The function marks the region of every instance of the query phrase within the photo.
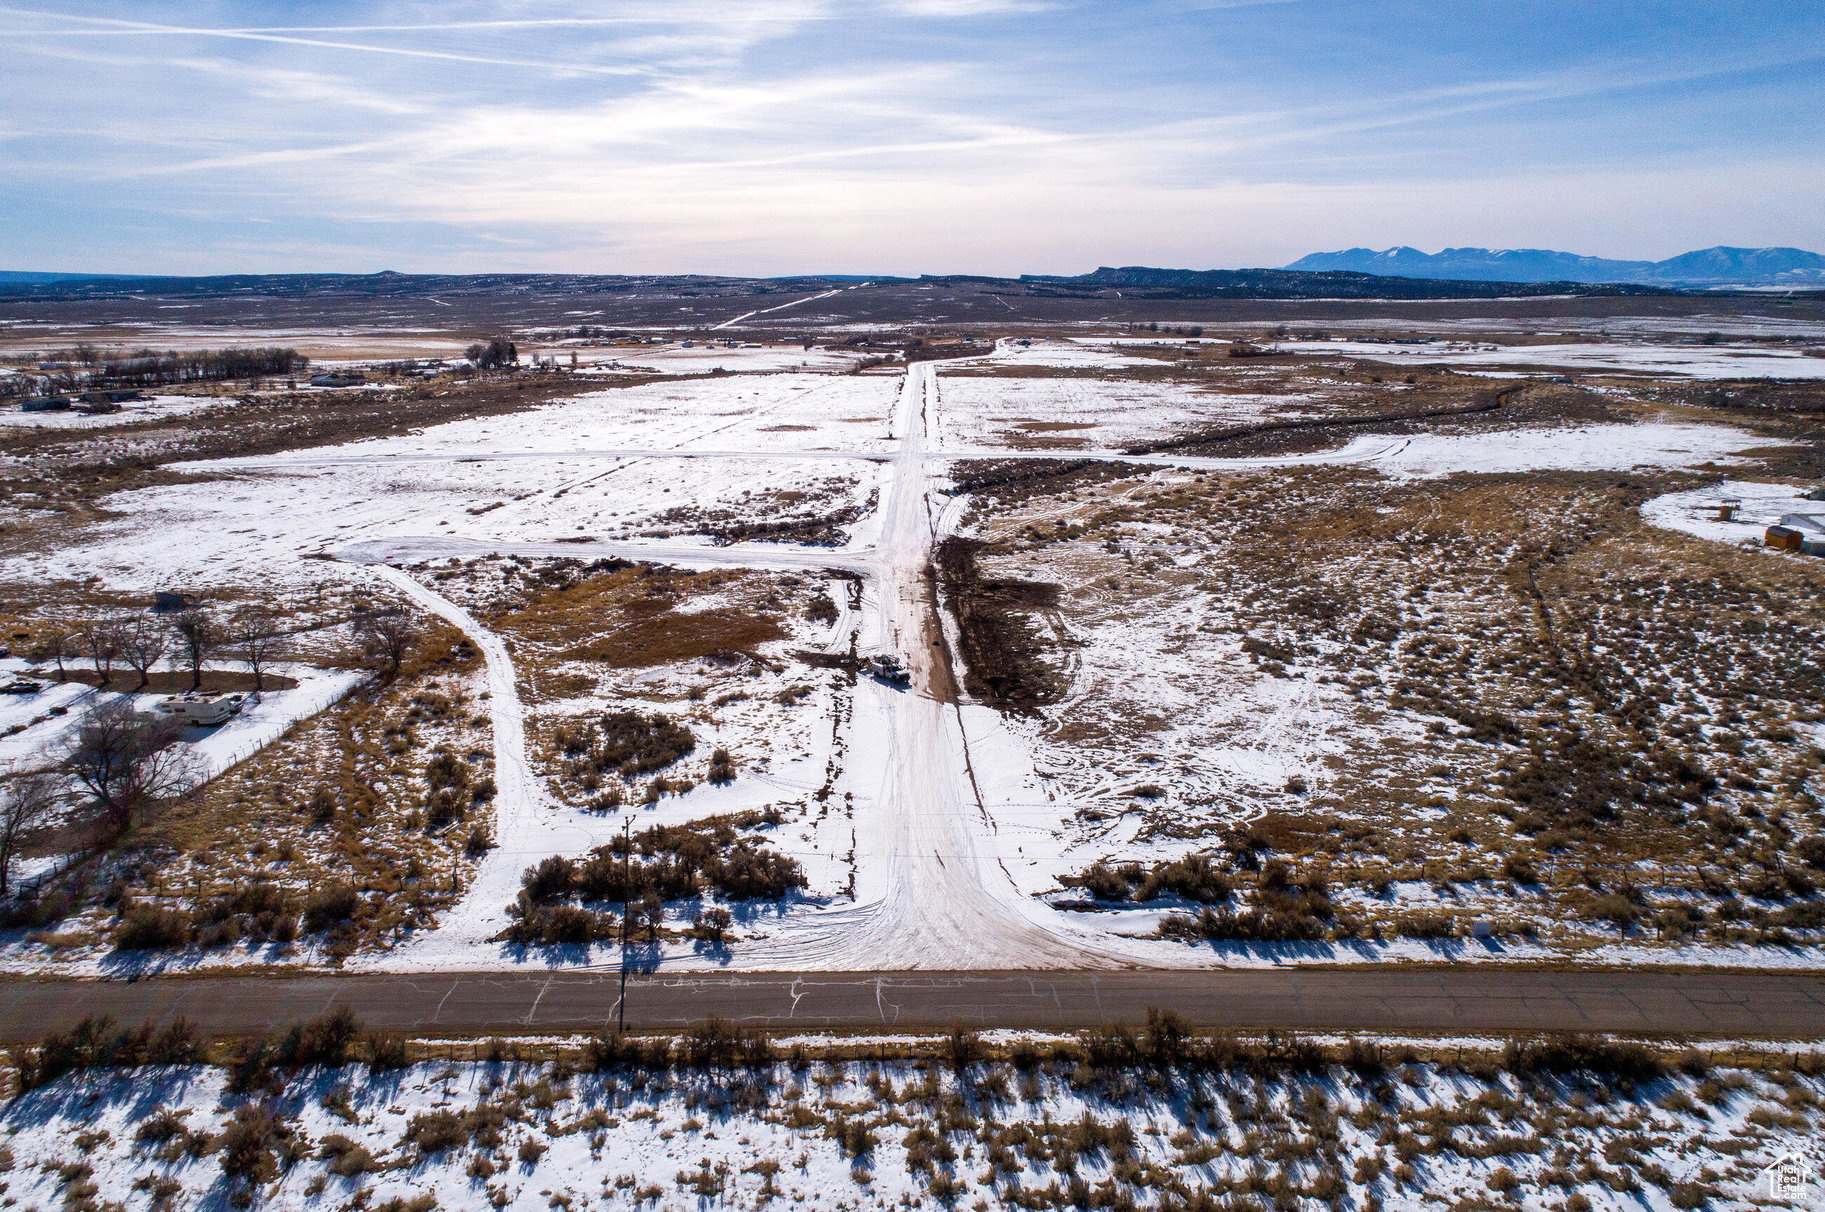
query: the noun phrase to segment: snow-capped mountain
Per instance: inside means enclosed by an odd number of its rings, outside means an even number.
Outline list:
[[[1658,285],[1715,286],[1723,285],[1825,287],[1825,256],[1795,248],[1747,248],[1720,246],[1686,253],[1663,261],[1624,261],[1539,249],[1448,248],[1434,254],[1403,246],[1382,250],[1360,248],[1308,255],[1285,267],[1291,270],[1314,271],[1338,270],[1414,278],[1522,282],[1632,283]]]

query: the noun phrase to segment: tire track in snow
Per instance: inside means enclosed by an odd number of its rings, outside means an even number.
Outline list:
[[[435,946],[441,951],[452,945],[480,945],[508,924],[504,908],[517,897],[526,854],[539,848],[536,837],[546,827],[543,790],[526,757],[524,707],[518,691],[516,669],[501,637],[480,624],[470,613],[400,570],[376,563],[373,572],[420,607],[457,627],[481,652],[486,667],[496,787],[494,846],[484,857],[464,895],[433,931],[417,937],[391,954]]]
[[[849,288],[838,288],[823,293],[795,300],[773,307],[748,312],[712,327],[711,331],[725,330],[755,316],[773,313],[834,296]]]
[[[866,900],[788,915],[717,968],[769,970],[916,968],[1110,968],[1159,963],[1116,938],[1075,928],[1057,911],[1022,894],[994,849],[994,822],[975,786],[962,711],[932,691],[944,675],[931,652],[944,633],[926,584],[935,537],[961,517],[960,499],[933,508],[934,471],[957,457],[928,451],[938,400],[935,365],[926,361],[908,367],[894,413],[895,452],[874,459],[888,463],[879,540],[870,546],[813,553],[759,543],[722,547],[626,542],[493,544],[428,536],[368,540],[342,548],[340,558],[376,565],[376,573],[418,604],[461,629],[482,653],[487,667],[498,792],[496,842],[463,898],[436,929],[364,967],[450,967],[477,962],[465,948],[489,946],[481,965],[513,963],[502,946],[486,941],[502,929],[528,860],[607,841],[574,813],[551,808],[526,756],[524,716],[513,663],[503,641],[466,611],[387,562],[499,553],[550,555],[607,554],[699,566],[850,571],[864,577],[863,605],[856,620],[866,648],[894,650],[907,662],[915,689],[899,693],[865,680],[862,685],[885,720],[879,787],[863,822],[874,837],[856,852],[868,869]],[[1389,447],[1362,441],[1315,459],[1224,460],[1108,454],[1118,461],[1194,467],[1372,461]],[[657,451],[612,453],[611,457],[746,457],[732,452]],[[689,968],[707,961],[679,955],[665,959],[666,967]]]

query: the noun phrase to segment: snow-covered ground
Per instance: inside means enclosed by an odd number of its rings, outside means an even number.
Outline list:
[[[1081,377],[1016,378],[960,374],[943,376],[945,407],[938,420],[937,448],[949,454],[996,447],[1042,449],[1054,446],[1106,449],[1169,435],[1198,425],[1230,425],[1305,415],[1310,397],[1294,394],[1219,392],[1177,382],[1144,383]]]
[[[1230,956],[1114,936],[1103,922],[1061,912],[1030,894],[1077,861],[1080,838],[1064,832],[1088,786],[1068,770],[1036,770],[1030,736],[982,705],[945,703],[932,644],[938,633],[925,575],[933,540],[957,527],[963,507],[937,487],[953,459],[1007,456],[993,445],[1016,418],[1147,432],[1189,420],[1249,419],[1297,398],[1202,393],[1176,386],[950,376],[926,362],[895,378],[795,374],[705,379],[594,393],[510,416],[470,419],[399,437],[180,468],[204,478],[105,498],[108,515],[54,550],[16,553],[0,569],[7,579],[53,581],[100,576],[111,590],[241,582],[299,586],[332,571],[405,596],[464,630],[487,659],[498,790],[497,842],[459,906],[408,945],[366,963],[415,970],[522,962],[490,939],[527,865],[548,854],[577,854],[614,836],[620,819],[554,804],[526,752],[521,681],[505,642],[431,583],[388,565],[500,553],[640,557],[692,566],[841,570],[865,577],[862,611],[838,619],[863,653],[896,652],[913,672],[911,692],[863,679],[841,737],[848,754],[838,793],[856,802],[855,898],[835,905],[806,902],[761,925],[732,962],[751,968],[989,967],[1275,960],[1274,955]],[[1706,466],[1767,440],[1725,427],[1648,423],[1403,437],[1362,435],[1337,450],[1248,460],[1155,456],[1138,463],[1238,472],[1304,464],[1352,465],[1403,478],[1468,472]],[[786,492],[872,509],[832,549],[752,542],[718,547],[699,537],[651,537],[667,511],[741,503],[768,517]],[[1237,701],[1238,718],[1266,713],[1282,721],[1272,740],[1244,738],[1204,759],[1205,777],[1262,785],[1315,771],[1326,749],[1323,703]],[[748,806],[778,786],[692,794],[688,815]],[[809,770],[782,763],[772,775],[786,785],[811,782]],[[1159,709],[1170,713],[1181,689],[1164,688]],[[701,962],[681,947],[668,963]],[[240,753],[227,727],[224,753]]]
[[[75,1074],[15,1100],[1,1114],[8,1198],[27,1206],[76,1206],[83,1195],[119,1206],[214,1207],[250,1199],[267,1208],[734,1208],[799,1207],[824,1212],[927,1206],[1094,1206],[1171,1207],[1225,1186],[1296,1206],[1378,1206],[1415,1212],[1458,1201],[1481,1207],[1544,1206],[1543,1197],[1595,1212],[1696,1207],[1807,1207],[1820,1193],[1821,1080],[1766,1054],[1712,1061],[1695,1052],[1660,1074],[1510,1073],[1487,1042],[1416,1041],[1429,1060],[1396,1041],[1361,1041],[1356,1066],[1273,1061],[1274,1045],[1252,1044],[1259,1069],[1072,1065],[1076,1041],[1027,1037],[1032,1063],[920,1064],[890,1060],[572,1073],[547,1063],[469,1061],[478,1045],[429,1045],[454,1057],[382,1072],[355,1065],[280,1073],[259,1093],[235,1093],[225,1070],[188,1065]],[[1772,1200],[1767,1168],[1789,1153],[1797,1157],[1798,1195]],[[909,1041],[860,1039],[856,1050],[905,1048]],[[576,1059],[581,1041],[540,1041]]]
[[[1825,502],[1805,499],[1811,487],[1731,480],[1699,489],[1660,496],[1641,505],[1641,515],[1648,523],[1700,537],[1725,542],[1761,542],[1766,529],[1788,514],[1825,515]],[[1720,520],[1719,507],[1726,499],[1741,502],[1732,520]]]
[[[757,345],[694,340],[688,348],[681,340],[646,346],[610,346],[533,345],[521,351],[523,361],[533,357],[555,358],[562,367],[568,365],[571,353],[576,352],[579,370],[604,371],[613,369],[654,372],[669,375],[701,375],[719,371],[727,373],[841,373],[853,369],[866,355],[817,347],[807,350],[801,343]]]
[[[1731,461],[1736,452],[1768,445],[1767,440],[1745,431],[1718,426],[1648,422],[1637,424],[1605,424],[1503,431],[1469,435],[1424,434],[1398,440],[1398,446],[1365,460],[1365,464],[1392,476],[1430,478],[1462,472],[1503,473],[1543,470],[1591,471],[1645,468],[1693,468]]]
[[[1128,367],[1157,367],[1163,365],[1158,359],[1122,353],[1117,345],[1092,338],[1074,338],[1068,340],[1032,339],[1026,344],[1011,340],[1000,340],[994,353],[983,359],[986,364],[1071,369],[1116,369]],[[1171,343],[1168,339],[1161,338],[1161,344]]]
[[[207,780],[279,738],[291,725],[321,711],[349,692],[366,675],[348,670],[326,670],[292,663],[269,666],[267,671],[298,682],[294,688],[270,689],[218,727],[186,727],[179,741],[193,760],[195,777]],[[0,733],[23,723],[23,730],[0,738],[0,767],[29,768],[66,749],[88,709],[103,702],[124,697],[145,713],[154,711],[166,694],[101,692],[90,686],[73,681],[65,683],[48,682],[38,694],[0,697]],[[10,657],[0,661],[0,676],[9,680],[27,670],[25,662]]]
[[[1280,341],[1277,346],[1286,352],[1347,356],[1406,366],[1440,364],[1455,367],[1537,367],[1539,372],[1620,373],[1663,375],[1703,379],[1771,378],[1810,379],[1825,377],[1825,359],[1799,350],[1758,345],[1704,344],[1680,345],[1607,342],[1524,345],[1500,345],[1478,342],[1434,340],[1419,344],[1337,339],[1325,341]]]
[[[154,419],[166,419],[231,402],[219,397],[188,395],[154,395],[141,400],[121,402],[118,412],[90,414],[74,410],[61,412],[25,412],[15,404],[0,404],[0,427],[36,429],[80,430],[105,428]]]

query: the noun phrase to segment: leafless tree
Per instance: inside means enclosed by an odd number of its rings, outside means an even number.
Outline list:
[[[658,892],[649,890],[642,898],[639,908],[648,942],[657,942],[664,918],[664,909],[663,902]]]
[[[144,689],[149,683],[150,668],[165,656],[169,647],[169,636],[165,630],[144,614],[135,617],[124,633],[121,654],[127,662],[140,675],[136,689]]]
[[[384,661],[388,678],[396,676],[406,656],[419,637],[419,629],[413,615],[402,609],[394,608],[364,614],[356,620],[356,633],[370,654],[378,656]]]
[[[263,677],[264,667],[274,660],[283,659],[287,639],[280,616],[266,605],[255,605],[239,611],[231,622],[228,636],[231,648],[240,659],[247,664],[254,679],[256,691],[264,691]]]
[[[191,607],[175,615],[172,620],[172,626],[179,640],[182,653],[192,673],[191,691],[200,690],[202,666],[219,646],[222,638],[220,630],[212,616],[200,607]]]
[[[173,746],[181,727],[174,720],[139,714],[127,698],[114,698],[96,705],[83,717],[60,767],[62,773],[75,781],[93,798],[106,838],[119,837],[131,827],[135,816],[147,804],[179,793],[189,785],[191,771],[188,756]]]
[[[61,795],[56,777],[45,771],[18,772],[0,778],[0,897],[6,896],[10,888],[10,875],[20,850],[31,835],[49,824],[54,817]]]
[[[110,682],[112,663],[122,655],[127,629],[123,620],[113,617],[96,617],[85,621],[79,634],[95,667],[100,686],[105,689]]]
[[[46,638],[40,642],[33,653],[33,659],[37,661],[51,660],[55,663],[57,670],[57,679],[60,683],[66,682],[68,677],[65,662],[79,655],[78,637],[70,634],[59,634]]]

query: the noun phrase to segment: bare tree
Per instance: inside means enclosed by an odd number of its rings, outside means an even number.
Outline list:
[[[187,755],[173,747],[181,727],[172,719],[141,715],[127,698],[115,698],[92,707],[82,720],[59,769],[92,796],[107,838],[118,837],[130,828],[137,812],[148,803],[176,794],[189,786],[191,770]]]
[[[61,683],[66,682],[68,678],[65,662],[76,657],[79,653],[78,637],[70,634],[59,634],[41,640],[31,656],[37,661],[51,660],[55,663],[57,670],[57,680]]]
[[[136,689],[144,689],[149,683],[150,668],[165,656],[169,647],[169,637],[165,630],[145,615],[137,615],[124,632],[121,655],[140,676]]]
[[[403,609],[393,608],[361,615],[356,621],[356,633],[370,654],[379,656],[385,663],[388,678],[396,676],[406,656],[419,637],[419,629],[412,615]]]
[[[274,660],[283,659],[287,639],[280,616],[266,605],[254,605],[237,613],[231,623],[228,637],[232,649],[239,658],[248,665],[254,680],[256,691],[264,691],[263,677],[264,667]]]
[[[172,626],[180,642],[180,647],[192,674],[191,691],[200,690],[202,666],[220,645],[221,633],[214,619],[202,607],[189,607],[172,618]]]
[[[127,629],[123,621],[113,617],[95,617],[84,622],[79,633],[95,668],[100,686],[105,689],[111,680],[111,664],[121,656]]]
[[[20,850],[29,837],[52,821],[61,797],[57,780],[48,771],[13,773],[0,780],[0,897],[6,896],[10,888],[10,875]]]

